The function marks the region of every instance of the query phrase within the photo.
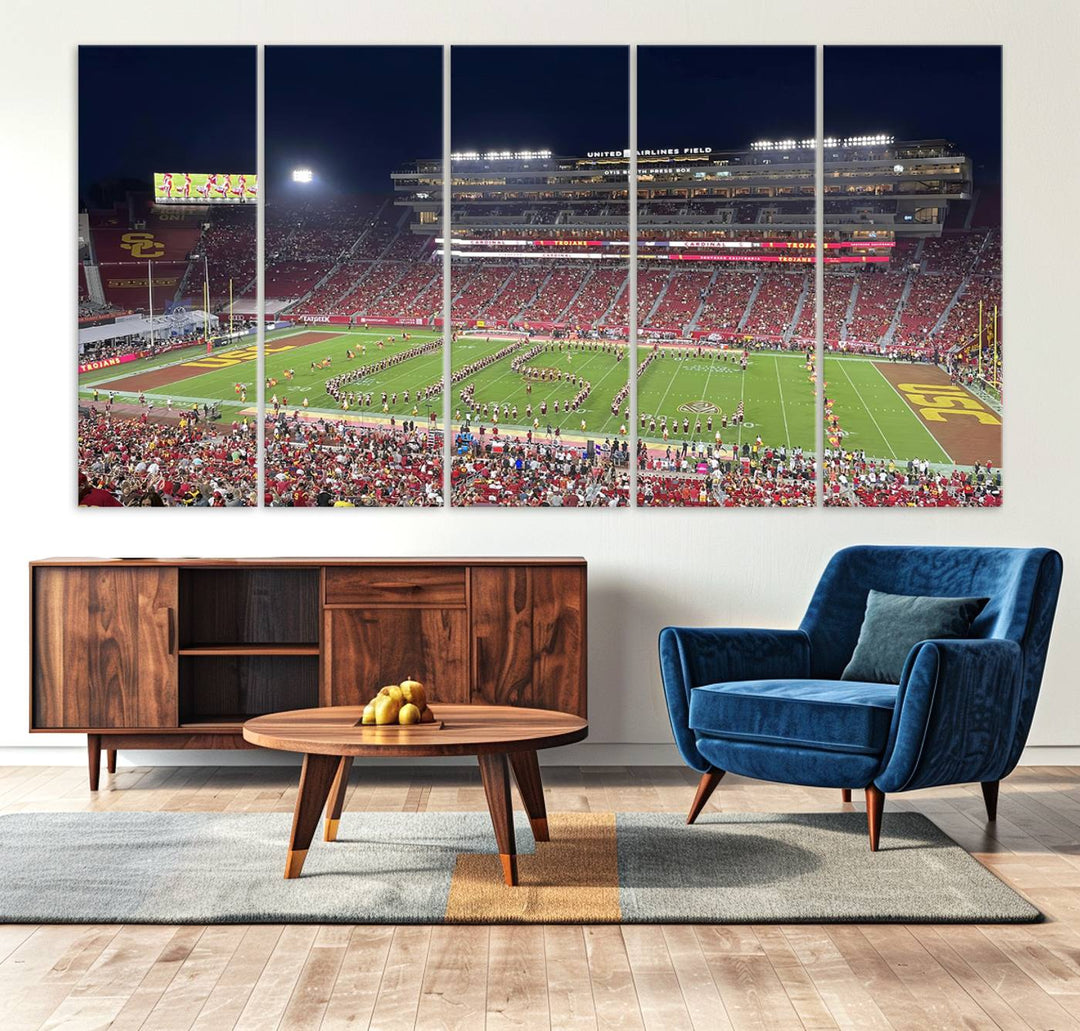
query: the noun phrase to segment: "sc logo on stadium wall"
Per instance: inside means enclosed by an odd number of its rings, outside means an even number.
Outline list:
[[[122,235],[120,247],[130,251],[133,258],[147,259],[164,256],[165,248],[161,242],[156,240],[153,234],[148,232],[127,232]]]

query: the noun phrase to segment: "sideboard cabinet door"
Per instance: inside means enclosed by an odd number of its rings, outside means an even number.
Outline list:
[[[177,571],[175,567],[36,567],[33,582],[33,724],[35,728],[149,728],[177,726]]]
[[[430,702],[456,703],[469,701],[467,615],[465,608],[427,609],[389,608],[329,608],[325,610],[324,665],[325,685],[322,704],[337,705],[364,705],[384,686],[413,678],[425,683]]]
[[[584,566],[506,565],[472,569],[471,603],[472,702],[546,708],[586,715],[585,652],[586,584]]]

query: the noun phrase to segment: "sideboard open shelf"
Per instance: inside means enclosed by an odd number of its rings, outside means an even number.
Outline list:
[[[31,731],[87,734],[91,789],[97,789],[102,748],[113,772],[117,749],[188,748],[246,748],[240,729],[247,718],[283,710],[364,702],[383,685],[409,676],[424,680],[434,702],[478,702],[551,708],[586,716],[586,563],[582,558],[394,559],[316,558],[244,559],[143,559],[50,559],[31,563]]]

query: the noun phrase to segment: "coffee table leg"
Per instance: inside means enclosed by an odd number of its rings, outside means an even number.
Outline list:
[[[327,800],[331,785],[339,766],[339,757],[319,754],[305,754],[290,839],[284,877],[288,879],[299,877],[316,827]]]
[[[342,811],[350,773],[353,762],[353,756],[343,756],[340,760],[329,795],[329,799],[327,803],[324,837],[324,841],[331,842],[336,840],[339,822]]]
[[[535,751],[509,753],[509,758],[517,785],[532,828],[535,842],[549,842],[546,808],[537,754]]]
[[[505,883],[511,886],[516,885],[518,881],[516,848],[513,822],[507,756],[502,753],[478,755],[479,767],[503,867]]]

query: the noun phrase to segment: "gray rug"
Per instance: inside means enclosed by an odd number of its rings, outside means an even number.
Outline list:
[[[869,853],[863,814],[706,814],[691,828],[678,815],[633,813],[551,814],[551,842],[536,845],[521,814],[516,821],[522,886],[504,886],[487,813],[344,813],[337,843],[313,841],[301,879],[282,878],[290,814],[109,813],[23,813],[0,816],[0,921],[60,923],[203,923],[678,922],[719,923],[880,922],[1038,922],[1042,915],[919,813],[886,813],[880,852]]]

